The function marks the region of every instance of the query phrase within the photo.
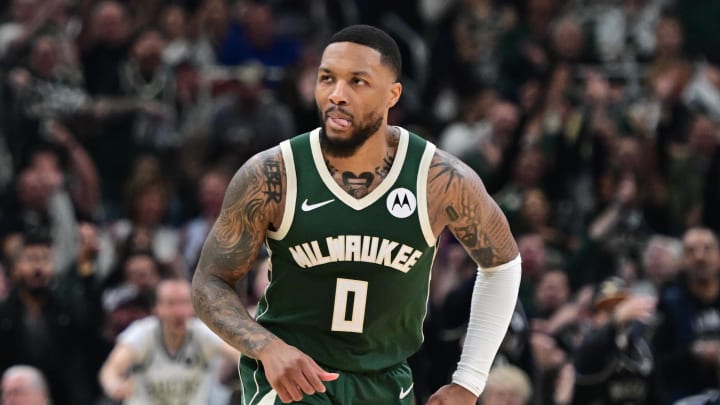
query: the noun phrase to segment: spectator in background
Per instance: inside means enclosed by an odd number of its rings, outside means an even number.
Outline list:
[[[125,252],[129,253],[134,250],[149,250],[160,263],[167,267],[170,272],[179,276],[186,275],[187,269],[182,258],[179,245],[180,238],[179,231],[173,226],[168,224],[170,199],[173,194],[167,181],[160,176],[158,161],[150,155],[136,161],[136,172],[131,177],[127,184],[126,193],[126,217],[112,223],[109,227],[109,231],[117,246],[123,246],[130,249]],[[144,242],[137,246],[130,236],[142,238],[136,242]]]
[[[164,63],[170,66],[177,66],[185,61],[197,66],[207,67],[215,63],[215,55],[204,30],[212,27],[203,27],[202,33],[199,26],[207,23],[199,20],[208,18],[206,10],[211,7],[212,2],[205,2],[205,9],[195,15],[190,15],[186,9],[178,4],[170,4],[165,6],[160,13],[159,26],[168,43],[162,53]],[[214,30],[223,29],[221,25]]]
[[[521,235],[518,239],[518,243],[519,249],[523,258],[522,273],[522,278],[519,297],[526,312],[532,315],[534,312],[534,301],[533,296],[536,286],[548,268],[559,268],[562,264],[562,259],[558,252],[547,247],[544,240],[541,235],[533,233]]]
[[[245,77],[241,77],[224,83],[230,96],[227,104],[219,108],[212,120],[211,132],[208,140],[206,162],[219,163],[233,168],[241,166],[244,162],[256,153],[269,147],[293,135],[295,126],[292,114],[289,108],[275,99],[274,95],[263,86],[262,79],[259,74],[250,74]]]
[[[55,405],[89,404],[93,400],[90,376],[93,372],[87,365],[85,353],[89,327],[83,323],[72,302],[65,297],[59,296],[51,286],[56,273],[53,263],[49,239],[41,236],[25,235],[22,247],[12,262],[10,273],[13,286],[8,299],[0,305],[0,354],[0,371],[16,364],[29,364],[39,368],[48,379],[51,397]]]
[[[630,286],[633,291],[657,297],[664,286],[675,279],[678,275],[682,253],[682,245],[679,239],[661,235],[653,235],[649,239],[642,253],[641,264],[642,272],[637,275],[637,279]]]
[[[495,193],[504,183],[512,169],[517,152],[518,138],[517,130],[521,127],[519,109],[514,103],[503,100],[496,100],[490,104],[484,124],[480,123],[475,124],[475,131],[465,133],[456,131],[445,132],[444,135],[455,139],[440,139],[441,148],[446,144],[450,149],[459,148],[459,157],[481,175],[490,193]],[[451,145],[459,139],[463,139],[464,146],[457,146]],[[488,102],[480,97],[473,102],[482,103]],[[476,108],[481,108],[479,104]]]
[[[553,208],[550,199],[541,187],[538,187],[526,189],[523,196],[522,204],[517,213],[515,229],[520,230],[520,233],[535,233],[541,235],[547,245],[563,253],[568,249],[568,238],[566,234],[555,225],[558,221],[553,220]]]
[[[680,398],[700,393],[706,389],[717,387],[720,363],[720,246],[716,235],[710,228],[694,227],[687,230],[683,236],[683,251],[682,270],[676,281],[661,291],[658,307],[661,321],[654,342],[655,354],[658,361],[658,371],[660,378],[660,385],[664,391],[663,403],[671,403]]]
[[[60,42],[56,37],[49,35],[43,35],[37,37],[32,43],[27,69],[20,67],[15,68],[11,74],[13,89],[16,97],[23,107],[22,113],[30,119],[43,121],[55,118],[61,119],[75,117],[88,110],[90,106],[90,99],[83,86],[83,78],[78,66],[74,66],[63,62],[61,56]]]
[[[65,6],[65,0],[51,0],[47,1],[31,0],[13,0],[11,3],[11,19],[0,26],[0,58],[12,62],[15,64],[22,62],[27,55],[28,46],[36,36],[38,34],[48,30],[48,21],[54,17],[62,14]]]
[[[44,149],[36,152],[33,156],[30,165],[21,172],[16,184],[17,190],[15,206],[10,206],[9,211],[12,215],[7,215],[4,222],[1,226],[5,233],[38,233],[52,236],[55,266],[58,271],[64,272],[71,263],[76,252],[76,236],[77,224],[72,201],[68,193],[64,188],[65,178],[61,170],[58,155],[51,149]]]
[[[161,156],[171,150],[178,147],[180,140],[177,129],[176,104],[176,91],[174,73],[170,65],[163,62],[163,51],[166,46],[166,41],[161,32],[153,28],[148,28],[139,33],[132,43],[128,57],[119,67],[120,84],[123,97],[128,99],[133,109],[132,130],[133,141],[143,149],[150,151]],[[163,159],[163,164],[170,164]]]
[[[531,382],[527,374],[517,367],[509,365],[495,366],[490,370],[485,389],[478,402],[479,405],[529,405],[533,394]]]
[[[90,20],[85,28],[84,41],[81,45],[81,57],[87,90],[93,97],[104,96],[119,96],[121,91],[118,68],[129,53],[130,41],[130,22],[127,10],[122,3],[112,0],[105,0],[94,6]]]
[[[40,371],[32,366],[20,365],[16,365],[7,369],[2,376],[2,405],[50,405],[50,399],[46,380]]]
[[[496,103],[496,92],[489,88],[479,88],[475,86],[460,97],[460,110],[457,119],[446,126],[438,137],[439,146],[444,150],[457,155],[465,154],[482,142],[487,138],[492,131],[492,124],[488,119],[491,109]]]
[[[161,270],[159,264],[149,252],[140,250],[141,251],[131,251],[122,261],[119,266],[121,272],[118,276],[111,274],[107,286],[103,292],[103,306],[106,312],[110,312],[116,308],[129,297],[140,297],[149,302],[157,286],[164,274]],[[119,276],[121,280],[114,280]]]
[[[186,223],[181,238],[181,243],[184,257],[188,268],[195,269],[200,251],[209,231],[220,213],[225,192],[230,181],[230,177],[228,173],[222,170],[217,169],[208,171],[201,177],[198,188],[198,197],[200,208],[200,215]]]
[[[660,405],[657,382],[654,377],[655,364],[650,344],[655,325],[653,320],[655,312],[656,299],[648,296],[633,295],[620,278],[612,277],[604,281],[596,287],[592,305],[592,329],[586,332],[582,342],[574,353],[576,374],[573,403],[579,405]]]
[[[674,143],[670,149],[669,163],[668,192],[670,206],[674,229],[682,229],[701,224],[704,208],[713,211],[711,207],[703,208],[703,196],[707,180],[714,178],[720,174],[717,167],[714,173],[708,170],[714,160],[720,159],[720,139],[717,124],[704,115],[696,115],[692,120],[687,132],[687,142],[679,143]],[[708,184],[713,184],[711,179]]]
[[[274,21],[274,13],[271,5],[261,1],[244,1],[239,20],[230,24],[228,35],[219,46],[217,58],[222,65],[232,66],[239,65],[254,61],[260,63],[265,69],[267,73],[266,78],[269,83],[274,85],[280,82],[286,70],[298,62],[301,55],[301,46],[294,39],[279,37],[276,33],[276,25]]]
[[[217,384],[219,362],[224,361],[238,362],[239,353],[225,343],[199,320],[194,318],[190,295],[190,283],[185,280],[163,280],[157,287],[153,316],[135,322],[119,335],[116,345],[100,371],[99,378],[107,396],[128,405],[149,405],[184,402],[196,404],[207,403],[213,385]]]

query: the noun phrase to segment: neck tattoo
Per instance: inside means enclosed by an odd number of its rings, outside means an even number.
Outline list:
[[[355,173],[351,171],[344,171],[342,172],[335,167],[327,160],[325,162],[329,172],[333,177],[346,192],[355,198],[361,198],[370,193],[382,180],[386,178],[394,161],[395,156],[389,153],[383,160],[381,165],[375,168],[373,172],[367,171],[359,173]]]

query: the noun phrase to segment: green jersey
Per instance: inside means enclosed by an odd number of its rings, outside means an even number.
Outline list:
[[[270,283],[257,308],[257,321],[289,344],[297,347],[319,363],[335,369],[361,373],[381,370],[399,364],[417,350],[422,342],[422,326],[426,312],[431,264],[434,258],[436,241],[428,216],[427,195],[427,175],[436,146],[402,128],[397,152],[388,174],[378,187],[357,200],[341,188],[332,177],[322,156],[318,129],[284,142],[280,144],[287,175],[285,211],[279,229],[268,233],[267,245],[271,255]]]

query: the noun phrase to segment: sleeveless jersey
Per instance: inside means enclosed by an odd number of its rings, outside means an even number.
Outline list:
[[[154,315],[134,322],[118,336],[118,341],[130,347],[136,353],[138,361],[132,369],[133,381],[132,395],[124,401],[124,405],[204,405],[208,404],[211,387],[218,383],[214,381],[222,356],[222,340],[198,319],[189,319],[187,335],[180,350],[173,355],[168,352],[163,342],[160,322]]]
[[[287,174],[286,206],[279,230],[268,233],[267,244],[271,259],[270,282],[258,305],[257,321],[289,344],[297,347],[323,365],[339,370],[362,373],[383,370],[406,360],[422,343],[422,328],[427,306],[430,273],[436,246],[427,211],[427,174],[436,146],[402,128],[397,152],[388,174],[378,187],[360,199],[353,198],[334,181],[326,165],[320,148],[319,129],[280,143]],[[362,177],[348,180],[363,181]]]

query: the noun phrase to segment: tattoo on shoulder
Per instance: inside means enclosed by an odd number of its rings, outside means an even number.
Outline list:
[[[463,172],[464,169],[458,160],[449,156],[445,156],[441,159],[434,159],[430,166],[431,180],[432,183],[438,183],[439,186],[444,186],[444,192],[447,192],[454,185],[458,183],[464,177]]]
[[[430,171],[430,188],[434,195],[442,195],[443,204],[441,208],[447,217],[449,229],[462,244],[477,263],[484,267],[493,267],[506,262],[516,255],[517,247],[509,229],[506,218],[498,206],[487,193],[481,180],[475,173],[471,173],[471,169],[454,157],[441,151],[431,164]]]
[[[263,170],[265,177],[267,202],[271,202],[280,203],[282,199],[282,175],[280,163],[277,160],[269,159],[263,162]]]
[[[226,259],[227,265],[231,268],[238,268],[242,265],[249,265],[254,259],[253,254],[262,242],[263,238],[259,231],[266,229],[270,224],[271,219],[268,215],[282,200],[283,191],[282,187],[283,167],[280,163],[279,156],[265,155],[257,161],[249,161],[247,165],[237,173],[229,186],[225,202],[220,214],[213,232],[210,236],[214,238],[216,250],[210,254],[220,255]]]

